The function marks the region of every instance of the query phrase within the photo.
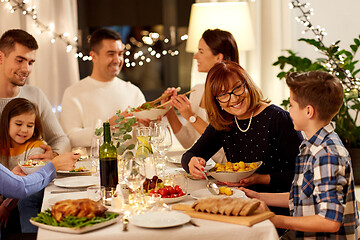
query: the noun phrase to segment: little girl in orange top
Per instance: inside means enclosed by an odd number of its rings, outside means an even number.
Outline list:
[[[39,146],[45,144],[42,140],[43,133],[41,121],[37,106],[28,100],[23,98],[15,98],[8,103],[3,110],[0,120],[0,154],[1,164],[11,170],[19,163],[25,163],[31,155],[38,154],[43,154],[45,150]],[[41,208],[43,192],[41,191],[20,201],[16,199],[0,199],[0,226],[6,227],[11,211],[18,205],[22,232],[36,232],[37,228],[32,226],[29,222],[29,218],[33,216],[35,217]]]
[[[41,122],[37,106],[28,100],[23,98],[15,98],[6,105],[1,115],[0,124],[1,124],[0,135],[0,152],[2,156],[2,164],[11,170],[20,162],[26,162],[31,155],[44,153],[44,150],[38,146],[45,144],[41,139],[43,134]]]

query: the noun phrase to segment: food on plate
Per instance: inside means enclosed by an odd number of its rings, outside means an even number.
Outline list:
[[[212,197],[208,198],[202,198],[197,200],[193,203],[192,207],[195,211],[204,212],[215,214],[218,214],[230,216],[230,215],[237,216],[247,216],[252,214],[260,205],[260,201],[256,199],[248,199],[229,197],[225,197],[221,198],[217,197]]]
[[[67,215],[78,217],[84,217],[90,219],[97,216],[104,216],[104,212],[108,209],[102,205],[101,204],[89,199],[77,199],[75,200],[70,199],[66,200],[60,201],[54,204],[51,211],[52,216],[54,217],[56,221],[60,221],[64,219]]]
[[[146,178],[143,184],[143,188],[145,193],[147,193],[154,189],[157,190],[164,187],[164,183],[163,183],[162,179],[158,178],[157,176],[153,176],[152,179],[150,179]]]
[[[26,161],[23,165],[22,163],[21,166],[26,167],[31,167],[40,166],[44,166],[46,163],[45,162],[40,160],[41,161],[35,160],[30,160]]]
[[[84,167],[79,167],[70,171],[68,172],[88,172],[89,170]]]
[[[58,202],[53,206],[52,210],[48,209],[44,211],[39,213],[36,217],[31,218],[32,221],[48,225],[61,227],[78,228],[89,226],[100,223],[109,221],[119,216],[119,214],[115,213],[105,212],[107,208],[104,207],[100,204],[88,199],[79,199],[77,200],[66,200]]]
[[[175,185],[177,186],[164,186],[164,187],[157,190],[157,191],[154,189],[150,191],[150,194],[154,194],[157,193],[161,195],[161,198],[175,198],[180,197],[185,195],[185,194],[182,189],[179,185]]]
[[[156,105],[152,105],[147,103],[145,104],[144,104],[140,106],[135,108],[131,108],[130,111],[131,112],[139,112],[145,110],[149,110],[153,108],[161,109],[165,109],[165,107],[157,107]]]
[[[215,166],[215,171],[237,172],[240,172],[249,171],[257,168],[258,166],[256,162],[249,163],[245,163],[242,161],[234,163],[228,162],[224,164],[218,163]]]
[[[219,187],[219,194],[230,196],[233,195],[233,190],[227,187],[223,186]]]

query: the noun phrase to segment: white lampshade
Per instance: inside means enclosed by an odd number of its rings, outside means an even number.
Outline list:
[[[254,39],[254,35],[248,6],[247,2],[214,2],[210,3],[198,3],[192,4],[191,11],[186,48],[186,52],[197,52],[198,47],[198,43],[204,31],[208,29],[213,29],[217,28],[228,31],[232,33],[237,42],[238,48],[240,51],[253,49],[255,45]]]

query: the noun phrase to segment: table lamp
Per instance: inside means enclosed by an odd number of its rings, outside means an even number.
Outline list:
[[[239,51],[250,50],[254,48],[255,44],[254,39],[254,35],[249,11],[248,2],[213,2],[209,3],[198,3],[192,4],[189,24],[187,44],[186,45],[186,52],[197,52],[198,47],[198,43],[204,31],[208,29],[213,29],[217,28],[228,31],[233,34],[233,35],[236,40]]]

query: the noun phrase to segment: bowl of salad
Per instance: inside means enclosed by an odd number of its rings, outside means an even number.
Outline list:
[[[146,106],[141,106],[136,108],[132,108],[130,109],[130,113],[134,115],[137,118],[142,119],[157,120],[159,116],[162,117],[169,111],[170,107],[161,107],[159,108],[155,106],[155,107],[154,107],[150,105]]]
[[[30,174],[37,171],[43,167],[45,164],[46,166],[46,162],[37,160],[29,160],[25,162],[19,162],[19,165],[22,170],[25,174]]]

